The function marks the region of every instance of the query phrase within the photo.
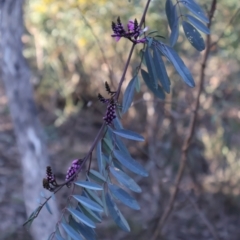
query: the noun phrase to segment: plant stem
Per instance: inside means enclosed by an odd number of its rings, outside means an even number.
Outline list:
[[[184,141],[181,153],[180,165],[175,182],[174,189],[170,198],[169,203],[165,209],[164,213],[163,214],[159,219],[157,222],[157,225],[154,231],[153,236],[151,240],[156,240],[160,234],[160,233],[173,209],[174,205],[179,189],[179,188],[183,175],[186,165],[187,160],[187,156],[190,144],[193,137],[197,118],[199,108],[200,104],[200,96],[202,92],[204,83],[205,75],[205,70],[211,46],[211,36],[207,34],[206,44],[206,48],[201,66],[200,79],[199,86],[198,86],[196,99],[192,116],[190,120],[188,134]],[[211,9],[209,15],[209,22],[208,27],[210,28],[212,23],[212,19],[216,8],[217,0],[213,0],[212,2]]]

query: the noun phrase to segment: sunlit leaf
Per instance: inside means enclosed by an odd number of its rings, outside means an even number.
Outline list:
[[[193,0],[183,0],[185,1],[180,1],[183,5],[191,11],[195,16],[201,20],[206,23],[209,23],[209,19],[206,17],[204,12],[200,6]]]
[[[186,16],[190,23],[191,23],[197,28],[201,31],[206,34],[210,34],[210,31],[207,26],[206,26],[200,21],[196,18],[192,16],[187,14]]]

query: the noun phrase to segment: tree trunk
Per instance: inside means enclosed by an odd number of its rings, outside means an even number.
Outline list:
[[[24,191],[24,199],[27,212],[28,215],[34,211],[38,205],[37,200],[42,190],[42,179],[45,175],[46,166],[49,165],[49,161],[42,130],[37,115],[36,107],[33,98],[33,93],[30,81],[31,75],[29,68],[22,54],[23,46],[21,39],[24,27],[23,22],[23,0],[0,0],[1,13],[1,50],[0,54],[1,60],[1,76],[4,83],[11,115],[13,122],[18,145],[21,156],[22,169],[23,173]],[[47,239],[49,234],[52,232],[57,221],[57,208],[56,203],[51,204],[52,200],[50,200],[51,209],[56,213],[52,216],[44,209],[32,225],[31,230],[35,240],[40,240]]]

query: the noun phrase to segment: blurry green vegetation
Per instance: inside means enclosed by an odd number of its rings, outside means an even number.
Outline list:
[[[26,35],[22,38],[26,45],[24,54],[27,58],[32,69],[37,102],[46,112],[54,115],[53,125],[58,126],[67,121],[72,114],[77,114],[90,101],[97,102],[96,96],[98,92],[104,91],[103,82],[108,81],[116,87],[122,72],[131,43],[123,40],[116,44],[111,37],[111,22],[120,16],[123,22],[141,16],[144,1],[137,0],[133,1],[85,0],[28,0],[25,7]],[[240,182],[240,110],[239,106],[240,98],[240,86],[239,82],[240,70],[240,50],[239,46],[240,26],[240,13],[231,21],[233,16],[239,8],[239,0],[226,1],[222,0],[218,2],[212,30],[212,42],[218,41],[217,45],[212,45],[211,54],[208,63],[204,91],[201,97],[201,107],[195,137],[189,159],[189,165],[207,192],[219,192],[234,196],[240,194],[239,186]],[[156,164],[166,167],[159,170],[159,182],[166,175],[165,168],[173,174],[178,164],[182,141],[187,129],[191,104],[194,100],[194,89],[190,89],[174,74],[173,69],[168,68],[172,81],[171,93],[167,98],[166,102],[171,104],[157,103],[154,107],[159,120],[156,133],[156,154],[160,157]],[[164,10],[164,1],[153,1],[147,17],[147,25],[152,30],[156,30],[168,40],[168,31],[167,22]],[[195,51],[181,33],[176,49],[193,73],[196,83],[198,79],[202,55]],[[148,114],[146,109],[149,104],[143,102],[131,108],[128,114],[124,119],[124,124],[131,124],[144,133]],[[138,52],[136,52],[129,71],[126,82],[131,79],[131,73],[139,62]],[[135,99],[140,100],[150,98],[138,93]],[[211,1],[207,0],[203,4],[207,9]],[[150,154],[146,145],[143,153]],[[203,164],[207,170],[202,170]],[[140,88],[145,89],[144,83]]]

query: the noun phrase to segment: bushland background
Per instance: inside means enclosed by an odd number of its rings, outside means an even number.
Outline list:
[[[104,95],[104,82],[108,81],[112,87],[116,87],[122,72],[131,43],[122,39],[117,44],[111,37],[111,21],[120,16],[123,22],[136,18],[140,19],[143,9],[144,1],[70,0],[61,1],[55,0],[28,0],[24,4],[25,32],[21,39],[25,45],[24,53],[32,72],[31,82],[34,87],[34,94],[39,116],[45,132],[52,166],[58,178],[63,179],[72,160],[84,156],[92,142],[100,126],[105,109],[97,99],[97,95],[100,91]],[[190,149],[187,166],[174,209],[162,231],[162,239],[171,240],[183,239],[188,240],[196,239],[201,240],[215,239],[212,231],[216,233],[219,239],[230,240],[240,240],[240,234],[240,109],[239,105],[240,99],[240,50],[239,46],[240,26],[239,0],[226,1],[219,0],[211,31],[212,41],[217,43],[213,44],[207,64],[204,88],[200,100],[200,108],[193,140]],[[172,190],[175,176],[178,168],[182,143],[187,131],[196,89],[188,88],[169,65],[168,70],[172,81],[171,92],[164,101],[159,101],[146,91],[145,85],[141,84],[141,91],[135,95],[134,104],[122,120],[124,126],[143,135],[147,140],[142,144],[127,142],[131,152],[149,171],[149,178],[135,178],[144,191],[136,195],[142,210],[136,211],[121,207],[132,229],[130,234],[122,233],[111,220],[107,219],[96,228],[99,239],[148,239],[154,224],[165,208]],[[22,225],[26,218],[22,192],[22,176],[18,151],[2,81],[0,87],[0,203],[1,221],[0,225],[1,239],[8,240],[31,240],[31,236]],[[197,85],[199,80],[202,53],[195,52],[181,32],[178,43],[175,47],[193,74]],[[147,24],[151,30],[158,30],[161,36],[168,37],[168,28],[164,8],[165,1],[152,1],[147,17]],[[139,62],[139,48],[133,59],[123,88],[125,88],[132,75],[134,68]],[[67,190],[59,194],[60,206],[64,206]],[[201,3],[206,11],[210,6],[210,0]]]

